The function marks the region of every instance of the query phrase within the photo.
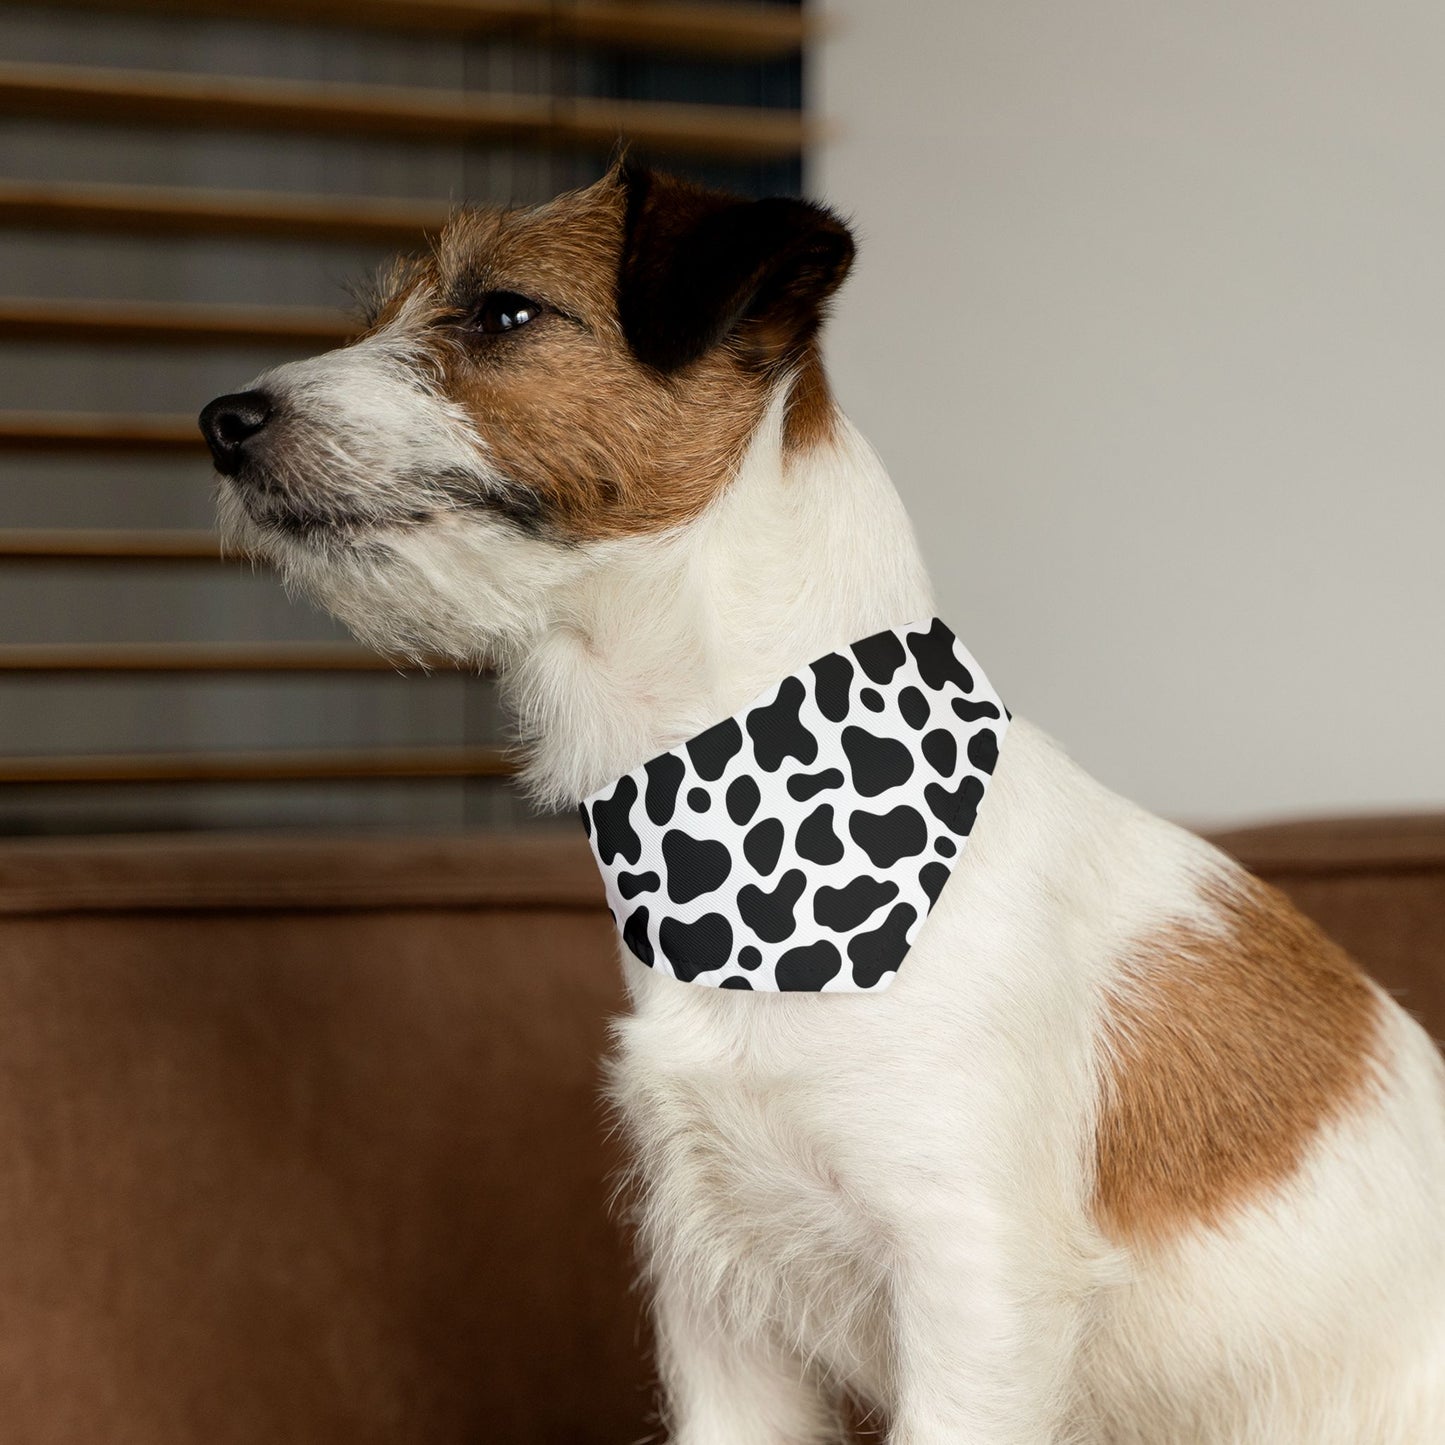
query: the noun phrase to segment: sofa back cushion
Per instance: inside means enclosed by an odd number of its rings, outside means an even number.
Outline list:
[[[256,1445],[461,1445],[497,1441],[619,1445],[656,1434],[648,1349],[622,1225],[605,1206],[618,1163],[599,1101],[607,1019],[624,1005],[611,926],[584,843],[571,835],[351,840],[216,837],[13,842],[0,845],[0,1398],[4,1438],[19,1445]],[[1445,1030],[1445,819],[1235,833],[1223,840],[1283,886],[1440,1032]]]

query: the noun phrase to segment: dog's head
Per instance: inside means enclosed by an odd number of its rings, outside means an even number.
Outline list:
[[[360,339],[326,355],[266,372],[245,391],[210,402],[200,420],[221,477],[222,526],[234,544],[269,559],[371,641],[396,650],[486,657],[541,620],[548,585],[590,564],[617,542],[685,527],[726,486],[781,384],[792,386],[793,429],[803,440],[828,408],[813,344],[828,298],[846,274],[854,249],[846,226],[824,209],[792,199],[746,201],[623,164],[595,185],[532,210],[464,210],[452,220],[429,255],[394,267]]]

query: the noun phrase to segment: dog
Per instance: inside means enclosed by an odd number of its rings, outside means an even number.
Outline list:
[[[866,998],[686,986],[622,950],[633,1012],[618,1023],[610,1087],[637,1161],[641,1249],[653,1306],[666,1422],[674,1445],[811,1445],[839,1439],[846,1401],[874,1412],[893,1445],[1409,1445],[1445,1440],[1445,1073],[1424,1031],[1280,896],[1202,841],[1108,793],[1025,720],[1012,721],[973,834],[889,989]],[[716,723],[818,657],[934,612],[930,584],[902,506],[878,458],[833,403],[820,357],[819,328],[855,254],[848,226],[827,209],[795,199],[739,200],[621,160],[596,184],[533,209],[460,211],[429,254],[389,273],[359,341],[268,373],[203,411],[225,533],[386,653],[493,666],[517,722],[528,786],[547,805],[572,805]]]

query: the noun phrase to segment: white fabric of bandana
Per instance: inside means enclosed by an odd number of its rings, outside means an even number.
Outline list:
[[[995,768],[1010,716],[972,657],[939,619],[877,633],[814,662],[773,687],[744,710],[637,768],[582,802],[580,811],[623,942],[641,962],[680,981],[733,989],[771,991],[878,992],[888,988],[962,854]]]

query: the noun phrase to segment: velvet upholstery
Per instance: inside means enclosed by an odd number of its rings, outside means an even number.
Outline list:
[[[273,836],[14,841],[0,844],[0,1433],[9,1445],[283,1445],[469,1445],[493,1441],[625,1445],[655,1430],[646,1343],[621,1229],[604,1206],[616,1159],[598,1100],[607,1018],[623,1004],[609,921],[581,834],[340,839]],[[1308,823],[1233,833],[1222,841],[1293,895],[1440,1033],[1445,1032],[1445,818]]]

